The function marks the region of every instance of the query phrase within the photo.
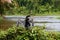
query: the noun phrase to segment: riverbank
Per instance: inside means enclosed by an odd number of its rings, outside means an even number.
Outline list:
[[[33,13],[32,11],[32,16],[60,16],[60,11],[56,12],[51,12],[39,13]],[[7,13],[4,15],[15,16],[25,16],[31,14],[29,13],[18,13],[10,14],[12,13]]]
[[[0,30],[5,30],[11,27],[15,24],[16,24],[14,21],[10,21],[5,19],[2,17],[0,17]]]

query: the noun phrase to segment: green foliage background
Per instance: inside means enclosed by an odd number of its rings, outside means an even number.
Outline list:
[[[40,27],[36,26],[29,29],[30,30],[25,30],[25,28],[21,27],[14,27],[10,28],[6,31],[0,31],[0,40],[60,40],[60,32],[51,31],[47,31],[46,32],[45,27]]]
[[[15,6],[8,10],[5,10],[5,13],[8,15],[26,15],[30,14],[30,11],[32,11],[32,15],[41,14],[45,14],[45,12],[48,16],[48,14],[51,15],[48,13],[54,14],[55,11],[56,14],[60,14],[56,12],[60,12],[60,5],[56,5],[59,4],[60,4],[60,1],[58,0],[15,0],[11,3]]]

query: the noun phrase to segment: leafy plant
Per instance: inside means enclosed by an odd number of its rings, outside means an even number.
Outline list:
[[[35,26],[36,27],[32,27],[28,30],[24,29],[26,28],[20,27],[14,27],[10,28],[6,31],[0,31],[0,40],[60,40],[60,32],[50,31],[45,31],[45,27],[41,27]]]

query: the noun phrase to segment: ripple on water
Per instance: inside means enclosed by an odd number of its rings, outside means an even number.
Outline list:
[[[49,30],[55,30],[60,31],[60,23],[35,23],[34,26],[36,25],[37,26],[44,26],[42,25],[46,26],[46,29]]]

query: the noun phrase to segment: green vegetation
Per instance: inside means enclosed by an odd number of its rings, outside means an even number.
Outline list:
[[[0,31],[0,40],[60,40],[60,32],[56,32],[52,31],[54,32],[50,31],[45,31],[45,27],[40,27],[36,26],[29,29],[30,30],[25,30],[25,28],[21,27],[14,27],[10,28],[6,31]]]
[[[32,15],[40,15],[40,16],[46,16],[46,15],[59,15],[60,14],[60,5],[57,5],[57,4],[60,4],[60,1],[59,0],[13,0],[11,4],[8,3],[5,3],[6,5],[4,5],[0,3],[1,7],[0,7],[1,10],[0,10],[2,14],[5,13],[5,15],[27,15],[30,14],[30,11],[32,11]],[[3,7],[1,8],[1,7]],[[3,5],[3,6],[2,5]]]
[[[26,28],[20,27],[16,27],[12,25],[15,25],[15,22],[11,21],[9,21],[3,18],[3,15],[27,15],[31,13],[32,13],[32,15],[36,16],[34,15],[38,16],[48,16],[46,15],[50,16],[48,15],[53,16],[53,15],[56,16],[60,16],[60,0],[13,0],[12,3],[4,2],[5,3],[1,2],[1,0],[0,1],[0,40],[60,40],[60,32],[51,31],[47,31],[46,32],[45,27],[37,27],[39,26],[32,27],[28,30],[24,29]],[[59,17],[58,19],[60,19]],[[58,4],[58,5],[57,6],[57,4]],[[4,30],[5,30],[5,31],[4,32]]]
[[[50,13],[46,12],[44,13],[38,13],[40,14],[36,13],[31,14],[34,16],[60,16],[60,12],[48,12]],[[16,16],[23,16],[21,15],[25,16],[30,14],[28,13],[26,14],[22,13],[24,14],[19,13],[21,14],[14,14]],[[7,14],[10,15],[11,17],[12,13],[11,15],[9,14]]]
[[[1,23],[1,19],[2,21],[3,19],[0,15],[0,21]]]
[[[5,15],[5,11],[10,10],[12,7],[13,9],[13,3],[8,3],[7,1],[9,0],[2,0],[4,1],[0,0],[0,15],[1,17],[4,13]]]
[[[60,17],[55,18],[58,19],[60,19]]]

